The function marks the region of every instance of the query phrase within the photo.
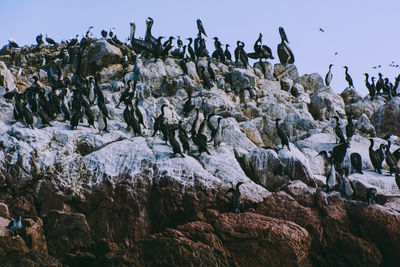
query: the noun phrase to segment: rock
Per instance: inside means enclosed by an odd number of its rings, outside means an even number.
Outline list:
[[[123,68],[121,64],[112,64],[114,65],[110,65],[103,68],[98,72],[98,76],[100,81],[105,82],[122,79],[121,78],[123,77]]]
[[[0,201],[0,217],[8,218],[10,217],[8,207],[5,203],[1,203]]]
[[[2,61],[0,61],[0,86],[4,87],[8,91],[10,91],[17,87],[16,86],[14,82],[14,78],[10,71],[7,67],[5,63]]]
[[[281,89],[285,91],[290,92],[291,89],[293,85],[293,81],[290,79],[285,77],[285,78],[280,79]]]
[[[291,90],[291,94],[296,97],[297,97],[304,93],[305,92],[304,87],[300,84],[302,83],[296,83],[292,86]]]
[[[44,229],[46,234],[48,247],[49,251],[51,255],[55,255],[59,257],[64,257],[68,253],[72,251],[78,247],[82,247],[90,245],[92,240],[91,237],[90,229],[87,223],[84,215],[75,213],[74,214],[57,211],[53,211],[48,214],[44,221]]]
[[[269,62],[263,62],[263,67],[261,66],[259,62],[255,62],[253,68],[255,69],[259,69],[263,74],[265,78],[269,80],[273,80],[274,78],[273,73],[274,75],[273,65]],[[263,68],[265,71],[263,73]]]
[[[284,166],[279,158],[278,154],[274,150],[268,149],[258,148],[254,148],[244,157],[245,171],[246,175],[251,178],[255,182],[260,184],[269,190],[272,191],[279,187],[289,180],[287,177],[283,177],[283,170]]]
[[[291,64],[287,64],[283,65],[278,63],[274,65],[274,77],[279,80],[284,77],[286,77],[294,81],[296,81],[299,77],[298,71],[295,65]]]
[[[257,146],[262,146],[264,145],[261,137],[256,127],[252,121],[246,121],[239,124],[241,128],[242,131],[246,134],[247,138]]]
[[[307,93],[311,94],[316,92],[323,88],[324,88],[324,82],[321,76],[317,73],[312,73],[314,74],[306,74],[300,77],[299,81]],[[330,87],[326,87],[329,88],[330,90]]]
[[[362,98],[356,90],[352,87],[347,87],[341,94],[341,96],[343,99],[346,106],[350,104],[355,103],[361,100],[362,100]]]
[[[379,96],[375,97],[374,101],[370,100],[369,96],[365,96],[363,100],[352,104],[346,105],[346,113],[349,114],[351,113],[353,115],[353,119],[357,119],[363,114],[364,114],[369,118],[383,105],[387,102],[386,101],[383,97]]]
[[[310,113],[311,113],[315,120],[324,120],[332,118],[334,116],[338,116],[341,118],[345,118],[345,106],[342,98],[336,94],[329,87],[325,87],[316,90],[311,96],[311,102],[309,108]],[[314,88],[314,86],[311,87]]]
[[[314,195],[316,191],[317,190],[313,188],[309,188],[306,184],[299,180],[295,180],[285,186],[284,190],[295,199],[302,205],[308,207],[313,207],[314,205]]]
[[[393,135],[397,135],[400,127],[400,97],[395,97],[384,105],[379,108],[372,116],[370,120],[373,125],[374,125],[376,132],[378,136],[383,137],[390,134]]]
[[[20,236],[15,237],[7,236],[0,236],[0,256],[2,259],[6,259],[10,257],[14,254],[21,253],[27,253],[29,250],[24,241]]]
[[[91,153],[95,150],[94,146],[86,140],[85,139],[81,139],[83,140],[80,140],[77,146],[77,152],[81,154],[83,156],[85,156]]]
[[[4,236],[8,236],[9,234],[9,230],[7,229],[6,228],[10,222],[10,220],[0,216],[0,237]]]
[[[112,45],[105,40],[97,40],[90,45],[84,52],[82,56],[82,62],[83,72],[88,75],[93,74],[97,71],[101,70],[103,68],[113,64],[117,64],[122,62],[123,56],[120,49]]]
[[[242,92],[243,90],[253,88],[256,84],[256,77],[252,69],[233,68],[231,71],[231,76],[233,89],[237,92]]]
[[[34,252],[48,253],[47,249],[47,245],[46,238],[43,228],[43,221],[39,218],[38,217],[36,221],[32,219],[24,219],[23,221],[23,225],[22,234],[24,237],[30,250]]]
[[[376,136],[376,132],[374,127],[370,122],[368,118],[365,114],[362,114],[358,119],[355,125],[356,130],[360,131],[361,133],[365,135],[369,135],[370,137],[374,137]]]
[[[231,213],[227,214],[222,214],[215,222],[215,229],[225,246],[231,253],[233,265],[240,266],[265,266],[266,262],[272,266],[304,266],[309,265],[309,253],[311,245],[311,239],[309,234],[305,229],[294,223],[284,221],[267,217],[253,213],[248,213],[236,214]]]

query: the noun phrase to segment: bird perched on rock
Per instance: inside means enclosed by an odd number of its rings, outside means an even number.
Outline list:
[[[378,174],[382,174],[381,170],[382,166],[382,162],[379,157],[376,151],[373,150],[374,142],[374,140],[372,139],[368,139],[370,140],[369,155],[371,162],[376,172],[377,170]]]
[[[338,116],[334,116],[334,118],[336,121],[335,131],[337,139],[337,142],[338,140],[340,144],[346,143],[346,142],[342,128],[340,126],[339,118]]]
[[[243,184],[243,182],[238,182],[235,188],[233,187],[228,190],[227,193],[231,193],[232,195],[232,206],[233,212],[237,213],[236,214],[240,213],[241,203],[241,194],[239,186]]]
[[[398,167],[397,166],[397,161],[390,151],[391,142],[392,141],[388,140],[388,145],[386,146],[385,155],[385,160],[386,162],[389,167],[389,172],[391,176],[393,172],[394,173],[395,173]]]
[[[18,230],[22,229],[22,223],[21,216],[20,216],[16,219],[12,220],[6,228],[12,231],[12,233],[18,235]]]
[[[354,169],[355,169],[357,173],[362,174],[363,174],[362,169],[362,159],[360,154],[358,153],[352,153],[350,156],[351,164]]]
[[[345,130],[346,130],[347,142],[351,142],[350,141],[355,132],[355,127],[352,120],[352,114],[350,113],[347,118],[348,123],[347,124]]]
[[[331,81],[333,77],[333,75],[331,69],[333,66],[333,64],[331,64],[330,63],[328,72],[325,77],[325,82],[326,86],[329,86]]]
[[[348,67],[346,66],[342,67],[345,68],[345,78],[349,85],[349,87],[353,87],[354,89],[353,82],[353,81],[351,77],[348,72]]]
[[[274,121],[276,121],[276,128],[278,136],[281,140],[282,148],[283,149],[285,145],[286,145],[289,151],[290,151],[289,141],[290,142],[288,135],[282,130],[279,124],[280,118],[278,118]]]

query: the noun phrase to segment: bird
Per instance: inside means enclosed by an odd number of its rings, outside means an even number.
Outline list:
[[[365,77],[366,77],[365,82],[365,84],[369,92],[370,98],[372,101],[375,95],[375,85],[371,84],[369,81],[369,75],[368,73],[364,73]],[[374,84],[374,77],[372,77],[372,81]]]
[[[145,124],[144,125],[144,120],[143,115],[139,107],[139,99],[140,98],[136,97],[135,102],[135,113],[138,119],[138,122],[144,126],[146,128],[147,128]]]
[[[105,39],[107,38],[108,32],[106,30],[102,29],[101,32],[102,38]]]
[[[288,40],[285,32],[283,27],[279,27],[279,33],[281,38],[281,42],[282,43],[278,44],[277,51],[279,59],[281,64],[293,64],[295,60],[294,57],[293,53],[289,46],[288,45],[289,41]]]
[[[378,73],[379,78],[378,79],[376,83],[376,94],[381,94],[381,90],[383,90],[384,86],[384,81],[382,77],[383,76],[382,73]]]
[[[241,203],[241,197],[240,186],[244,183],[242,182],[238,182],[235,188],[233,187],[228,190],[227,193],[231,193],[232,195],[232,203],[231,201],[233,212],[235,212],[236,214],[240,213]]]
[[[366,196],[368,203],[369,204],[374,203],[375,199],[376,199],[377,189],[375,188],[367,188],[366,191]]]
[[[390,151],[391,142],[392,141],[388,140],[388,145],[386,146],[385,155],[385,160],[387,164],[389,167],[389,172],[391,176],[393,172],[394,173],[395,173],[397,168],[397,161]]]
[[[31,110],[28,109],[26,105],[27,105],[27,102],[24,101],[22,105],[22,109],[23,119],[26,125],[33,129],[34,129],[33,122],[33,116]]]
[[[108,131],[107,128],[107,119],[105,115],[104,115],[101,111],[99,115],[98,113],[97,119],[99,132],[100,134],[103,130],[103,132],[107,132]]]
[[[195,106],[196,105],[192,104],[192,93],[190,90],[188,93],[188,97],[183,106],[183,110],[186,117],[187,115]]]
[[[6,228],[7,229],[11,230],[13,233],[14,234],[18,235],[18,230],[22,229],[22,223],[21,216],[17,216],[19,217],[15,219],[10,222]]]
[[[178,132],[178,136],[182,144],[183,150],[184,153],[188,153],[190,149],[189,138],[185,130],[182,125],[182,121],[180,119],[179,123]]]
[[[380,161],[379,157],[375,151],[373,149],[374,144],[374,140],[373,139],[369,139],[370,141],[369,154],[370,160],[376,172],[377,170],[378,174],[382,174],[381,170],[382,166],[382,162]]]
[[[36,36],[36,41],[38,46],[42,45],[43,44],[44,44],[43,38],[43,34],[40,34]]]
[[[348,67],[346,66],[342,67],[345,68],[345,78],[349,85],[349,87],[353,87],[354,88],[352,79],[348,72]]]
[[[197,22],[198,33],[201,38],[201,34],[204,34],[207,38],[207,35],[204,28],[202,21],[199,19],[198,18],[196,22]]]
[[[325,82],[326,86],[329,86],[331,81],[333,77],[333,75],[331,71],[331,69],[333,65],[332,63],[331,65],[330,63],[328,72],[325,77]]]
[[[326,31],[322,28],[319,28],[320,33],[321,32],[325,32]]]
[[[228,44],[226,44],[225,47],[224,55],[226,59],[226,60],[231,61],[232,59],[232,57],[231,52],[230,52],[228,47],[230,47],[230,45]]]
[[[344,168],[342,171],[341,177],[343,186],[343,193],[344,193],[346,197],[350,198],[353,194],[354,193],[354,189],[351,181],[349,180],[348,175],[348,169]],[[344,175],[343,173],[344,171]]]
[[[281,128],[279,124],[280,118],[276,118],[276,130],[279,138],[281,139],[282,148],[283,150],[284,146],[285,144],[290,152],[290,150],[289,142],[290,142],[288,135],[281,129]]]
[[[352,167],[355,169],[357,173],[362,174],[363,174],[362,169],[362,159],[360,154],[358,153],[353,153],[350,155],[350,159]]]
[[[187,58],[183,58],[183,59],[179,61],[179,64],[183,72],[183,74],[189,75],[188,74],[188,68],[186,64],[187,62]]]
[[[50,44],[51,45],[56,45],[57,44],[52,38],[48,37],[47,33],[46,35],[46,39],[45,37],[46,42]]]
[[[183,153],[180,145],[178,141],[176,140],[175,135],[175,130],[171,127],[170,129],[169,127],[169,132],[168,139],[173,149],[173,153],[174,155],[179,154],[183,157],[185,157]]]
[[[400,178],[399,167],[396,171],[395,176],[395,181],[400,191]]]
[[[355,132],[355,127],[352,120],[352,114],[350,113],[347,118],[348,123],[347,124],[345,129],[346,131],[347,142],[351,142],[350,141]]]
[[[340,144],[346,143],[346,142],[342,128],[340,126],[339,118],[338,116],[334,116],[334,119],[336,119],[336,125],[334,131],[335,129],[336,138],[337,136],[337,142],[338,140]]]
[[[164,123],[165,107],[167,107],[166,103],[165,105],[164,103],[161,108],[161,114],[155,119],[154,126],[153,137],[160,131],[162,130],[162,124]]]
[[[14,39],[11,38],[8,40],[9,44],[8,44],[10,48],[19,48],[19,46]]]
[[[193,62],[194,60],[195,62],[196,56],[194,49],[193,50],[192,45],[193,39],[191,38],[187,38],[188,41],[189,39],[189,44],[187,45],[187,49],[190,56],[190,58]]]
[[[83,115],[81,109],[80,109],[76,111],[75,111],[72,116],[70,121],[71,129],[72,130],[77,129],[77,127]]]

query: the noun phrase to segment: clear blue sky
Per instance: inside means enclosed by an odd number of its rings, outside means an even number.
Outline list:
[[[232,1],[226,0],[202,0],[198,3],[194,1],[174,0],[133,0],[129,1],[117,0],[109,1],[79,0],[60,1],[54,0],[0,0],[0,46],[4,45],[11,36],[21,45],[35,43],[35,36],[41,32],[46,33],[57,41],[85,33],[89,26],[95,26],[94,33],[99,37],[101,29],[108,29],[112,26],[116,27],[115,31],[120,39],[124,40],[129,33],[129,22],[135,20],[137,27],[136,36],[144,36],[145,20],[149,15],[154,18],[153,35],[160,36],[179,35],[183,37],[195,36],[197,29],[195,19],[201,18],[209,38],[207,44],[213,51],[212,37],[218,36],[222,43],[230,43],[235,48],[237,40],[245,41],[248,53],[252,50],[253,44],[259,33],[263,33],[263,42],[271,47],[276,58],[276,47],[280,40],[278,30],[279,25],[284,27],[294,53],[300,74],[318,72],[324,77],[330,63],[334,64],[334,78],[331,84],[335,91],[340,92],[346,87],[343,65],[348,65],[357,90],[363,95],[367,93],[364,84],[364,71],[375,75],[379,71],[371,69],[375,65],[382,65],[381,72],[392,80],[400,71],[387,65],[393,61],[400,63],[398,26],[399,22],[400,1],[344,0],[333,1],[309,0],[305,1],[293,0],[270,1],[264,0]],[[319,32],[320,27],[324,29],[325,33]],[[278,62],[277,58],[273,63]]]

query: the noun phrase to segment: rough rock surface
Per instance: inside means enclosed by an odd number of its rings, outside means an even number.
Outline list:
[[[8,91],[13,90],[16,86],[14,82],[14,78],[10,71],[4,62],[0,61],[0,86],[5,88]]]
[[[392,134],[392,152],[399,148],[400,142],[396,135],[399,101],[397,97],[388,103],[381,96],[371,102],[368,97],[361,99],[350,89],[344,100],[329,87],[325,87],[319,74],[299,76],[296,66],[264,63],[265,70],[258,62],[251,68],[243,69],[232,63],[210,62],[216,77],[211,89],[203,88],[194,62],[188,62],[188,75],[184,75],[178,61],[169,57],[164,60],[138,56],[136,65],[120,65],[124,54],[133,62],[133,55],[126,45],[114,46],[103,40],[93,40],[83,51],[82,71],[97,76],[109,113],[108,132],[99,134],[98,129],[88,128],[86,116],[74,132],[59,114],[52,127],[43,127],[35,115],[34,130],[13,119],[13,102],[0,96],[0,266],[166,266],[267,266],[315,266],[397,266],[400,259],[397,252],[400,248],[400,192],[393,175],[388,177],[388,166],[384,162],[382,175],[373,172],[368,153],[369,137]],[[214,149],[212,141],[208,143],[209,154],[199,154],[196,146],[190,140],[190,151],[183,157],[172,156],[172,147],[159,135],[153,136],[154,118],[160,114],[161,105],[166,104],[165,121],[172,125],[181,121],[188,133],[193,125],[195,110],[185,114],[182,109],[190,90],[192,94],[192,104],[201,110],[200,119],[214,113],[209,122],[215,127],[221,117],[222,143]],[[343,163],[350,170],[349,179],[354,185],[354,195],[347,199],[337,190],[325,191],[325,181],[329,166],[318,153],[323,150],[329,151],[336,145],[332,117],[338,115],[345,126],[346,111],[352,110],[357,130],[351,141]],[[58,61],[65,44],[56,46],[26,47],[0,55],[21,92],[30,85],[28,78],[37,75],[43,88],[49,89],[46,72],[40,68],[43,55],[50,61]],[[121,91],[126,87],[122,79],[137,79],[138,106],[144,116],[143,138],[128,131],[123,118],[123,104],[117,107]],[[240,188],[242,201],[239,214],[232,213],[231,196],[227,190],[242,181]],[[286,147],[282,149],[275,122],[276,117],[282,120],[280,126],[288,133],[290,152]],[[364,175],[355,174],[350,162],[350,155],[354,151],[361,155]],[[11,219],[22,215],[23,227],[15,238],[6,227]],[[75,70],[74,47],[68,48],[72,61],[62,68],[68,78]],[[372,186],[377,189],[376,200],[368,206],[365,191]],[[374,137],[376,149],[387,141]],[[203,131],[209,141],[212,132],[206,125]],[[17,77],[15,70],[21,67],[24,73]],[[206,66],[208,60],[200,59],[197,64]],[[99,114],[98,106],[92,106],[93,113]]]

